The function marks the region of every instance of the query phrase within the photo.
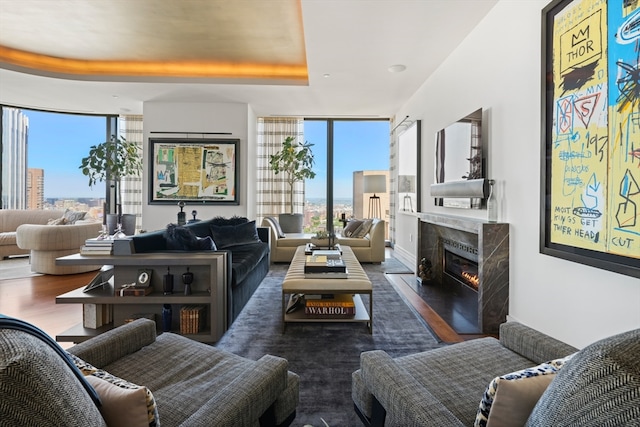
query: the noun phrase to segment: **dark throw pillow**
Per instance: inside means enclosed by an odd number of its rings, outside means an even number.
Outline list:
[[[220,249],[236,245],[251,243],[260,242],[256,227],[256,221],[251,221],[235,225],[227,225],[221,226],[211,225],[211,233],[216,246]]]
[[[233,216],[229,218],[219,216],[213,218],[207,222],[211,225],[216,226],[235,226],[247,223],[249,222],[248,218],[244,217],[237,216]]]
[[[179,226],[175,224],[168,224],[165,234],[167,245],[167,249],[172,250],[194,251],[201,250],[215,250],[216,248],[214,241],[208,236],[200,238],[195,235],[192,230],[183,226]]]

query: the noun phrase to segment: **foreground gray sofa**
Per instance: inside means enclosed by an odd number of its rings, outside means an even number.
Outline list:
[[[177,426],[287,426],[294,419],[298,398],[299,379],[297,375],[287,371],[287,360],[267,354],[255,362],[172,333],[165,333],[156,337],[155,323],[146,319],[139,319],[72,347],[68,351],[94,366],[135,384],[146,386],[153,393],[157,406],[159,424],[166,427]],[[82,383],[56,351],[56,347],[32,334],[20,330],[0,328],[0,426],[106,426],[105,422]]]
[[[356,411],[365,425],[380,426],[472,426],[485,390],[493,378],[573,354],[576,349],[537,331],[516,322],[501,324],[499,339],[489,338],[477,339],[403,357],[393,359],[383,351],[364,352],[361,356],[361,368],[352,375],[352,395]],[[640,426],[640,329],[598,341],[576,353],[558,372],[538,401],[528,421],[529,426],[599,426]]]

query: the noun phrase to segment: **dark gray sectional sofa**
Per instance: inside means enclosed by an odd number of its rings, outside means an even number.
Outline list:
[[[185,224],[182,231],[187,230],[200,239],[210,237],[216,246],[215,250],[229,251],[228,275],[227,328],[232,324],[269,271],[269,232],[267,228],[256,227],[255,222],[243,217],[233,217],[229,218],[215,217],[216,218]],[[192,246],[182,241],[175,242],[165,229],[131,236],[129,245],[122,245],[131,253],[144,253],[193,250],[202,251],[204,242],[193,242]],[[117,253],[122,256],[127,253]]]

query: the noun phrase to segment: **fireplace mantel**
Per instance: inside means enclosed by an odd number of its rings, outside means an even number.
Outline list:
[[[418,263],[423,257],[431,261],[435,286],[442,286],[444,277],[442,240],[447,239],[457,241],[477,249],[479,285],[477,293],[477,301],[478,305],[477,316],[478,332],[489,334],[498,334],[499,325],[505,321],[508,310],[509,284],[509,224],[503,223],[492,223],[480,219],[441,214],[427,213],[418,213],[417,217],[420,223],[418,229]]]
[[[490,224],[497,224],[495,223],[490,223],[484,220],[451,215],[427,213],[417,213],[417,216],[420,221],[449,228],[460,230],[475,234],[479,234],[484,226]]]

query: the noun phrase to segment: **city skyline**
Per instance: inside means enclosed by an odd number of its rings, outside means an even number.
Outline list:
[[[29,119],[27,153],[27,167],[44,169],[44,198],[97,198],[103,196],[105,191],[104,183],[97,183],[92,189],[88,185],[88,178],[84,176],[79,168],[82,158],[88,154],[90,146],[98,144],[105,140],[106,117],[102,116],[91,116],[46,112],[24,109],[24,113]],[[389,170],[389,121],[344,120],[334,122],[334,198],[349,199],[353,198],[353,172],[363,170]],[[314,144],[314,150],[316,178],[306,182],[307,198],[326,198],[327,167],[327,138],[325,121],[307,120],[305,124],[304,140]]]
[[[88,178],[84,176],[79,168],[82,158],[88,154],[90,146],[98,144],[105,140],[106,118],[102,116],[93,116],[66,114],[28,110],[22,110],[29,119],[29,125],[27,149],[27,162],[28,168],[39,168],[44,170],[44,199],[91,198],[104,197],[105,188],[103,183],[99,183],[92,188],[88,187]]]

